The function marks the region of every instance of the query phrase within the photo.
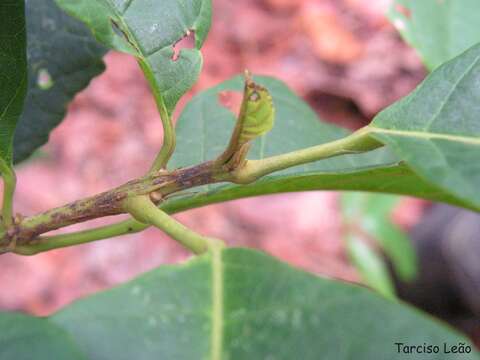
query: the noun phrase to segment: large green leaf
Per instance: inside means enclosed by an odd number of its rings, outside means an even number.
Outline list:
[[[26,49],[25,12],[25,6],[24,1],[12,0],[3,0],[0,4],[0,113],[0,162],[3,162],[3,167],[10,166],[12,162],[13,138],[17,122],[21,113],[26,92],[27,76]]]
[[[367,154],[349,155],[324,160],[295,167],[267,176],[252,184],[244,186],[228,185],[214,185],[208,187],[208,191],[200,188],[199,193],[181,198],[174,198],[164,205],[165,210],[173,212],[218,202],[258,195],[294,191],[319,190],[353,190],[372,191],[413,195],[433,200],[479,209],[471,204],[431,185],[411,171],[409,167],[400,162],[385,149],[378,149]],[[235,115],[229,110],[221,105],[218,98],[219,93],[227,91],[243,91],[243,81],[241,77],[236,77],[196,96],[185,108],[177,124],[178,143],[177,150],[172,159],[172,166],[185,166],[192,165],[216,158],[226,147],[235,123]],[[266,87],[272,96],[276,113],[275,126],[270,132],[256,140],[248,158],[258,159],[329,142],[346,136],[348,132],[332,125],[319,121],[315,113],[286,86],[280,81],[265,77],[257,77],[255,81]]]
[[[44,319],[31,317],[26,315],[11,313],[0,313],[0,359],[5,360],[68,360],[87,360],[73,340],[64,330]]]
[[[91,79],[102,72],[104,68],[102,57],[106,50],[95,41],[86,27],[79,21],[67,15],[55,4],[54,0],[36,0],[26,2],[28,73],[28,91],[24,106],[23,112],[18,124],[14,139],[14,161],[18,162],[28,157],[39,147],[47,142],[49,132],[63,120],[67,106],[76,94],[87,86]]]
[[[395,0],[395,4],[389,13],[390,18],[408,42],[418,50],[428,68],[433,69],[463,52],[480,41],[480,3],[476,0]]]
[[[376,138],[386,144],[403,160],[421,177],[438,188],[443,189],[476,208],[480,207],[480,194],[478,190],[480,181],[480,44],[438,68],[410,95],[381,112],[369,127]]]
[[[85,22],[99,41],[110,48],[132,54],[137,57],[151,85],[157,101],[160,107],[165,107],[168,112],[172,112],[180,97],[196,82],[202,66],[202,58],[200,50],[209,30],[211,21],[211,0],[90,0],[86,1],[70,0],[55,0],[59,5],[69,13]],[[194,31],[195,39],[195,48],[182,50],[174,60],[174,44]]]
[[[453,345],[469,342],[446,327],[429,319],[417,311],[399,303],[386,300],[364,288],[320,278],[295,269],[259,252],[240,249],[228,249],[214,255],[205,255],[178,266],[168,266],[157,269],[127,284],[77,302],[52,317],[51,321],[67,330],[90,359],[102,360],[143,359],[196,359],[234,360],[253,359],[330,359],[334,360],[351,359],[403,359],[407,356],[420,359],[479,359],[477,354],[443,354],[443,344]],[[398,352],[395,343],[414,345],[437,345],[442,349],[436,354],[407,355]]]

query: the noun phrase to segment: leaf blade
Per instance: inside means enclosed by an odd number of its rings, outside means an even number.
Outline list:
[[[480,46],[477,45],[437,69],[411,94],[380,113],[374,120],[370,126],[376,139],[387,145],[421,177],[438,187],[453,194],[476,207],[480,206],[480,195],[475,189],[480,182],[480,166],[478,160],[480,149],[480,124],[478,120],[480,91],[477,84],[480,78]]]
[[[395,299],[396,296],[395,289],[393,282],[387,267],[380,254],[370,247],[361,239],[352,235],[348,235],[345,240],[347,253],[351,261],[360,274],[364,282],[380,294],[390,299]]]
[[[2,335],[0,342],[0,358],[5,359],[27,360],[33,357],[38,360],[48,360],[52,359],[65,360],[87,360],[74,342],[64,330],[44,319],[16,313],[0,313],[0,328]]]
[[[440,326],[409,307],[384,299],[363,288],[320,278],[292,268],[264,254],[247,249],[227,249],[222,252],[220,266],[215,266],[210,255],[202,256],[182,265],[160,268],[130,283],[78,302],[49,319],[68,330],[87,354],[101,360],[118,359],[130,359],[132,354],[141,359],[156,359],[161,354],[163,359],[213,358],[210,343],[212,332],[212,271],[222,271],[223,339],[222,359],[243,359],[276,357],[282,359],[298,358],[317,359],[320,353],[324,359],[350,359],[353,352],[357,359],[388,358],[400,358],[405,355],[396,354],[395,341],[410,343],[425,342],[434,344],[467,342],[449,329]],[[458,358],[477,359],[479,354],[458,354]],[[454,354],[437,354],[438,359],[456,358]],[[337,346],[338,335],[343,339],[341,348]],[[375,309],[376,316],[371,316],[371,309]],[[117,316],[121,309],[123,316]],[[171,321],[162,322],[162,318]]]
[[[14,138],[14,162],[17,163],[27,158],[38,148],[47,142],[50,131],[58,125],[64,118],[67,106],[76,94],[85,88],[92,78],[102,73],[105,68],[102,59],[106,50],[96,42],[83,24],[69,16],[59,9],[53,0],[38,0],[26,2],[27,40],[28,78],[28,89],[22,114],[18,122]]]
[[[128,53],[137,57],[145,74],[151,85],[158,104],[171,113],[181,96],[188,91],[198,78],[203,62],[200,49],[210,28],[211,18],[211,0],[198,0],[176,1],[166,0],[156,1],[148,0],[116,1],[108,0],[81,2],[70,0],[55,0],[58,4],[70,14],[84,22],[92,31],[99,42],[112,49]],[[177,59],[173,59],[175,44],[190,32],[194,32],[195,38],[195,47],[191,49],[182,49]]]
[[[344,231],[348,243],[348,237],[354,237],[350,242],[358,242],[356,238],[363,239],[367,245],[380,248],[392,263],[393,268],[400,279],[404,281],[409,281],[413,280],[417,273],[417,259],[415,251],[411,242],[407,235],[403,232],[392,222],[391,217],[392,213],[400,198],[395,196],[360,193],[346,193],[341,195],[341,210],[343,215]],[[353,250],[361,254],[368,250],[362,250],[361,245],[352,244]],[[368,258],[370,255],[366,253],[365,257]],[[372,256],[377,255],[373,252]]]
[[[18,120],[21,113],[26,92],[27,74],[26,45],[25,14],[25,5],[24,1],[4,0],[0,5],[0,15],[3,20],[0,24],[0,108],[0,160],[6,166],[11,167],[13,156],[13,138]]]
[[[431,71],[445,62],[452,59],[480,41],[480,32],[477,25],[480,19],[478,2],[474,0],[464,0],[460,1],[450,0],[439,1],[435,0],[425,0],[421,1],[409,0],[397,0],[388,13],[389,18],[409,44],[418,50],[424,62]]]

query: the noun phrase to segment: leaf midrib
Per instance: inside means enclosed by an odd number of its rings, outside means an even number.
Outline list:
[[[130,26],[124,21],[124,13],[119,12],[116,7],[112,0],[106,0],[109,5],[113,13],[114,13],[121,23],[123,28],[122,30],[125,31],[125,34],[127,38],[126,41],[132,45],[134,45],[135,49],[138,54],[140,59],[142,60],[146,60],[145,56],[142,49],[139,44],[138,39],[134,36],[130,30]],[[128,3],[129,7],[134,0],[132,0]]]
[[[152,88],[153,95],[158,108],[164,110],[162,109],[166,109],[164,98],[161,93],[159,84],[156,78],[151,64],[148,60],[149,55],[145,52],[138,40],[130,30],[130,26],[124,21],[124,15],[119,12],[114,5],[111,0],[107,0],[114,13],[117,17],[121,23],[127,37],[127,41],[133,45],[138,55],[138,61],[143,65],[146,78]],[[136,0],[131,0],[128,5],[129,8],[132,2]],[[161,49],[156,50],[160,51]]]
[[[370,125],[369,130],[373,133],[396,135],[417,138],[425,139],[429,140],[433,139],[437,139],[463,143],[480,146],[480,137],[475,137],[460,135],[452,135],[440,133],[425,132],[419,131],[401,130],[385,129]]]
[[[211,249],[212,262],[211,260],[212,268],[212,326],[211,349],[211,360],[221,360],[223,351],[224,311],[223,306],[224,298],[223,294],[224,290],[223,283],[223,272],[222,253],[222,249],[218,248]]]
[[[470,64],[456,81],[453,85],[445,98],[441,103],[436,113],[434,113],[432,117],[426,125],[425,129],[429,129],[434,123],[442,113],[456,91],[458,87],[466,78],[472,71],[478,63],[480,59],[480,56],[477,56],[474,61]]]

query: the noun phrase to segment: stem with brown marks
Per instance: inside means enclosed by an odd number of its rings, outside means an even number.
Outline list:
[[[140,196],[157,195],[151,197],[158,206],[162,203],[162,198],[174,193],[199,186],[221,182],[229,182],[241,184],[247,184],[253,182],[267,174],[297,165],[346,154],[366,152],[377,148],[382,145],[370,137],[368,128],[339,140],[286,154],[239,164],[239,168],[231,168],[212,161],[195,166],[176,170],[172,172],[149,174],[110,191],[23,219],[19,224],[14,224],[13,231],[0,230],[0,243],[5,249],[10,244],[16,242],[17,246],[14,252],[27,255],[62,247],[74,245],[143,230],[148,225],[132,220],[77,233],[45,237],[39,236],[50,231],[96,218],[125,213],[124,203],[130,199]],[[166,213],[171,212],[166,202]]]

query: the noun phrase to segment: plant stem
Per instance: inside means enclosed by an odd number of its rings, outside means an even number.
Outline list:
[[[152,70],[146,59],[139,59],[140,66],[152,90],[160,116],[163,128],[163,143],[161,148],[149,171],[150,174],[154,173],[165,168],[175,149],[176,145],[176,137],[174,125],[170,114],[167,109]]]
[[[165,108],[162,109],[164,110],[160,110],[160,114],[162,121],[164,133],[163,142],[162,146],[150,169],[149,173],[153,173],[160,170],[165,168],[175,149],[176,143],[176,137],[173,123]]]
[[[21,245],[16,247],[13,252],[20,255],[35,255],[42,252],[71,246],[89,243],[95,241],[111,238],[122,235],[135,233],[143,230],[149,226],[132,219],[121,221],[121,222],[91,229],[72,233],[56,235],[47,237],[39,237],[27,245]]]
[[[191,230],[180,223],[163,211],[158,208],[150,199],[148,196],[139,196],[125,200],[125,209],[137,220],[143,223],[152,225],[162,230],[175,240],[191,251],[196,254],[200,254],[204,253],[213,247],[217,247],[220,242],[220,240],[203,236]]]
[[[368,127],[339,140],[286,154],[255,161],[248,161],[239,168],[232,169],[210,162],[165,173],[155,173],[132,181],[116,189],[23,219],[16,227],[13,237],[0,227],[0,244],[5,246],[12,242],[17,242],[16,253],[28,255],[52,249],[90,242],[142,230],[149,226],[134,220],[129,220],[119,223],[76,233],[38,238],[41,234],[70,225],[105,216],[120,214],[125,212],[124,204],[126,200],[156,192],[162,197],[184,190],[203,185],[221,182],[230,182],[242,184],[251,183],[263,176],[282,169],[339,155],[370,151],[382,145],[369,137]],[[222,196],[205,195],[195,197],[193,203],[187,201],[173,202],[161,202],[162,214],[183,211],[187,209],[225,200]],[[329,189],[336,189],[331,184]]]
[[[5,228],[10,228],[13,224],[13,198],[15,190],[16,184],[16,176],[14,171],[11,166],[9,166],[2,160],[0,160],[0,172],[2,176],[4,185],[3,192],[2,217]]]
[[[153,174],[129,182],[112,190],[84,199],[32,216],[24,218],[21,222],[15,226],[15,230],[9,233],[0,229],[0,245],[6,246],[10,243],[14,242],[19,246],[34,242],[39,235],[74,224],[97,218],[125,213],[123,205],[125,199],[157,192],[161,197],[157,202],[161,202],[164,196],[193,187],[225,181],[226,175],[224,169],[213,167],[212,161],[188,168],[179,169],[169,173]]]
[[[313,162],[341,155],[361,153],[372,150],[384,145],[370,136],[370,129],[366,127],[344,138],[335,141],[280,155],[266,158],[261,160],[251,160],[247,162],[245,166],[238,169],[232,173],[232,182],[243,184],[248,184],[268,174],[295,166]]]

